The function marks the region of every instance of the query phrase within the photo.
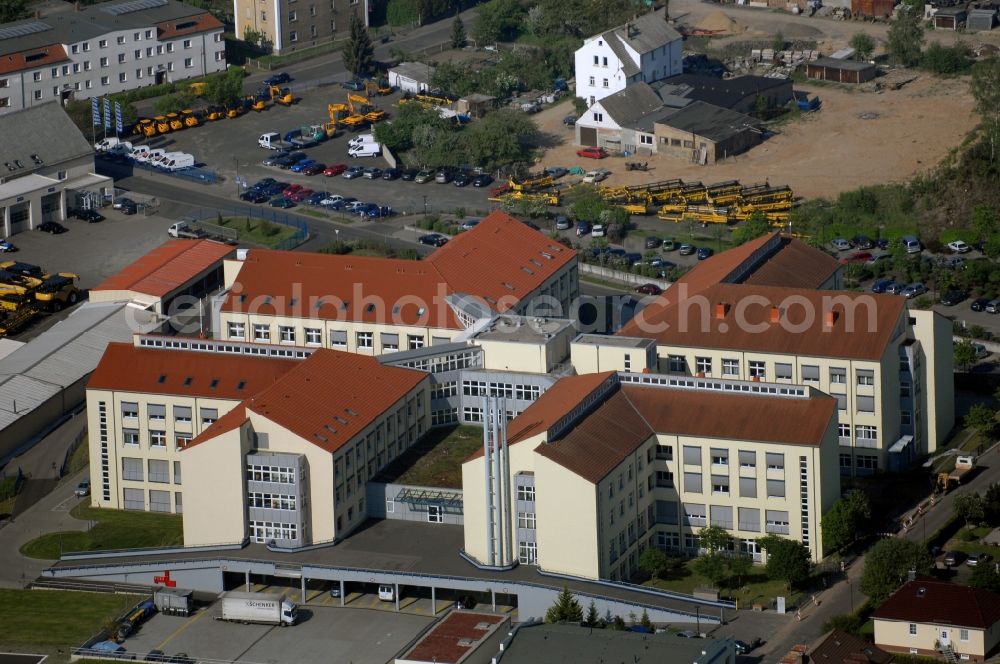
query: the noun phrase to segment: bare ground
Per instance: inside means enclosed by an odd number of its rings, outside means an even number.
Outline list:
[[[674,178],[712,182],[734,179],[750,184],[767,180],[773,184],[788,184],[799,197],[831,197],[863,185],[903,181],[934,166],[953,149],[959,146],[977,122],[966,78],[944,79],[924,74],[900,90],[875,93],[830,86],[810,88],[807,84],[796,89],[817,93],[822,102],[821,110],[778,127],[779,133],[748,152],[715,165],[701,166],[670,156],[641,157],[650,164],[650,172],[625,172],[624,158],[607,158],[598,165],[613,171],[606,184],[632,184]],[[569,102],[548,109],[534,117],[544,133],[562,141],[546,151],[539,166],[579,166],[585,169],[597,167],[596,161],[576,157],[572,131],[562,126],[562,118],[573,111]],[[874,119],[861,119],[862,113]]]

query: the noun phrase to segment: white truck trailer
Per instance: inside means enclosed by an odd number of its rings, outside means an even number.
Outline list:
[[[282,594],[252,592],[230,591],[221,595],[221,615],[218,619],[246,624],[253,623],[276,625],[282,626],[293,625],[297,622],[298,614],[298,606]]]

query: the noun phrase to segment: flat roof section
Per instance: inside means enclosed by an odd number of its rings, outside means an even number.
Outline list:
[[[462,463],[474,452],[482,449],[483,432],[481,427],[462,425],[453,427],[433,428],[416,444],[408,449],[374,477],[372,481],[393,484],[461,490],[462,486]]]
[[[595,334],[581,334],[573,340],[573,344],[582,344],[598,346],[620,347],[625,348],[645,348],[651,345],[655,345],[655,340],[647,338],[620,336],[611,336]]]
[[[395,660],[397,664],[413,662],[435,662],[439,664],[458,664],[484,640],[508,621],[508,616],[481,612],[452,611],[421,637],[411,649]]]
[[[174,239],[166,242],[130,264],[92,289],[92,293],[104,291],[129,291],[154,297],[161,298],[185,286],[192,280],[215,266],[220,266],[223,260],[235,255],[235,247],[211,240]]]
[[[566,319],[543,318],[523,316],[499,316],[491,325],[476,335],[476,339],[482,341],[492,341],[518,343],[544,343],[556,335],[573,325],[573,321]]]

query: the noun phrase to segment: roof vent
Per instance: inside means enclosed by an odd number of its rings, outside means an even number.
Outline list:
[[[355,417],[359,416],[357,412],[351,408],[346,408],[346,412],[350,415]]]
[[[37,165],[42,165],[44,161],[40,158],[38,154],[32,154],[30,155],[29,155],[33,162]]]
[[[487,622],[481,622],[476,625],[474,629],[481,631],[489,631],[491,628],[491,624]]]
[[[921,586],[917,590],[917,597],[924,597],[926,593],[926,588]]]
[[[471,639],[467,638],[460,638],[458,641],[458,646],[468,648],[474,645],[475,641]]]

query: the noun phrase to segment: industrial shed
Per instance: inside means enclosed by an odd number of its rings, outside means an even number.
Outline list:
[[[967,13],[964,7],[945,7],[937,9],[932,19],[935,29],[948,30],[957,30],[966,23]]]
[[[752,117],[699,101],[656,121],[654,127],[657,152],[684,158],[700,164],[709,164],[743,152],[760,143],[761,131]]]
[[[990,8],[976,8],[969,10],[966,25],[967,31],[988,31],[992,30],[996,22],[997,10]]]
[[[427,91],[430,87],[435,68],[429,65],[418,62],[404,62],[388,70],[388,78],[389,84],[404,93],[417,94]]]
[[[877,69],[874,64],[852,60],[839,60],[831,58],[820,58],[806,64],[806,73],[808,78],[835,82],[860,84],[875,78]]]

